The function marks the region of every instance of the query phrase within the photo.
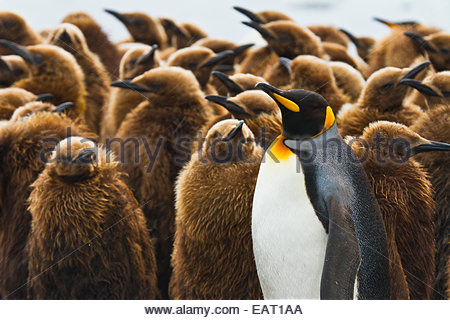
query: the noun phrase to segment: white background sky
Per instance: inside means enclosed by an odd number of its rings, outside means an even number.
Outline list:
[[[16,12],[24,16],[31,26],[38,30],[47,27],[55,26],[68,13],[79,10],[86,11],[98,21],[113,40],[117,41],[127,37],[127,32],[123,25],[117,20],[103,11],[104,7],[123,12],[141,11],[153,16],[165,16],[174,18],[178,21],[195,22],[205,30],[211,37],[225,38],[238,42],[243,42],[253,38],[256,32],[239,22],[248,19],[232,9],[232,5],[238,5],[253,11],[268,9],[282,11],[294,18],[300,24],[305,26],[315,24],[330,24],[345,28],[357,35],[369,35],[377,37],[382,36],[388,32],[388,28],[372,20],[372,16],[395,20],[417,20],[423,23],[436,25],[450,33],[450,0],[296,0],[232,0],[159,0],[71,0],[0,0],[0,10],[7,10]]]

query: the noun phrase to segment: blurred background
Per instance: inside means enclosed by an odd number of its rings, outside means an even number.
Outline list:
[[[71,1],[63,0],[1,0],[0,10],[7,10],[16,12],[23,16],[31,26],[38,30],[58,24],[65,15],[74,11],[86,11],[98,21],[114,41],[122,40],[128,36],[125,27],[116,19],[103,11],[104,7],[123,12],[141,11],[153,16],[164,16],[173,18],[180,22],[194,22],[204,29],[211,37],[224,38],[239,42],[257,39],[256,32],[239,23],[247,18],[231,8],[235,6],[241,6],[252,11],[257,11],[270,9],[284,12],[292,17],[300,24],[305,26],[315,24],[328,24],[344,28],[357,35],[366,35],[378,38],[388,33],[388,27],[374,21],[372,17],[378,17],[393,21],[412,20],[427,24],[432,24],[442,28],[450,33],[450,0],[303,0],[247,0],[243,1],[235,0],[230,1],[198,0],[163,0],[159,1],[151,0],[75,0]]]

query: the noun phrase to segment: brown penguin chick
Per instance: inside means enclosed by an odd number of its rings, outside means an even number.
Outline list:
[[[173,20],[169,18],[158,18],[165,31],[167,35],[168,41],[168,45],[179,49],[191,46],[192,44],[201,39],[207,37],[207,34],[200,28],[194,24],[190,23],[186,23],[178,24]]]
[[[267,82],[274,86],[279,87],[284,87],[289,85],[290,81],[290,64],[289,66],[291,60],[286,58],[279,58],[278,62],[267,68],[263,76],[263,78],[267,80]]]
[[[80,136],[91,137],[86,128],[78,126],[69,118],[62,114],[46,112],[40,112],[29,117],[23,118],[19,121],[9,121],[0,127],[0,154],[1,168],[0,177],[3,182],[1,186],[0,215],[0,274],[0,295],[5,299],[26,299],[26,288],[28,269],[28,256],[25,251],[30,227],[31,217],[27,209],[27,202],[30,192],[29,188],[44,168],[47,157],[59,141],[72,134]]]
[[[70,23],[78,27],[84,35],[88,46],[91,51],[98,56],[108,72],[110,77],[115,79],[118,75],[118,67],[120,62],[120,58],[116,46],[109,40],[108,35],[104,32],[100,26],[91,16],[84,12],[74,12],[67,15],[62,21],[64,23]]]
[[[450,71],[443,71],[438,73],[430,75],[421,82],[421,81],[411,79],[403,80],[402,83],[407,85],[415,89],[411,94],[409,98],[409,102],[413,104],[419,105],[422,109],[426,110],[434,108],[435,105],[446,104],[450,104]]]
[[[227,90],[228,94],[227,95],[231,97],[248,90],[256,90],[255,85],[260,82],[266,82],[264,78],[253,75],[248,73],[246,74],[241,73],[237,73],[231,76],[228,75],[219,71],[213,71],[212,74],[214,77],[218,79]],[[219,91],[220,88],[215,87]]]
[[[418,162],[410,157],[417,153],[431,150],[435,148],[434,143],[423,138],[403,125],[386,121],[380,121],[371,124],[365,128],[361,137],[353,141],[349,140],[352,147],[361,161],[367,174],[380,207],[387,235],[391,280],[391,299],[431,299],[433,294],[435,245],[434,232],[434,206],[432,188],[426,172]]]
[[[251,90],[240,93],[234,97],[229,98],[222,96],[217,96],[211,95],[204,97],[208,100],[218,104],[228,110],[234,119],[240,120],[244,120],[249,129],[254,133],[256,143],[265,150],[270,144],[282,131],[281,115],[279,109],[274,101],[270,97],[259,90]],[[207,124],[203,129],[204,136],[213,124]]]
[[[357,70],[346,63],[337,61],[332,61],[328,63],[332,70],[336,83],[337,87],[349,98],[349,103],[355,103],[358,99],[365,85],[365,80],[362,74]]]
[[[172,259],[173,273],[170,285],[170,298],[175,299],[263,299],[259,283],[252,249],[251,228],[251,214],[253,195],[260,163],[264,151],[255,144],[253,135],[243,122],[231,119],[222,121],[213,126],[208,133],[202,147],[182,170],[176,184],[176,229]]]
[[[347,35],[347,36],[355,46],[357,50],[357,52],[359,56],[364,62],[368,63],[371,50],[376,41],[376,40],[370,37],[360,36],[362,37],[357,37],[352,34],[344,29],[340,29],[340,31]]]
[[[368,65],[368,75],[369,75],[378,70],[387,66],[402,68],[408,67],[413,63],[417,56],[417,51],[414,45],[408,37],[404,35],[404,32],[413,32],[423,36],[434,33],[439,32],[438,28],[426,26],[413,22],[394,23],[379,19],[375,19],[387,25],[391,28],[391,32],[389,35],[375,43],[371,50]]]
[[[20,120],[23,118],[28,117],[36,113],[41,112],[63,112],[73,106],[73,103],[69,102],[65,103],[58,107],[48,102],[33,101],[27,103],[22,106],[17,108],[11,116],[10,120],[11,122]]]
[[[26,90],[18,88],[5,88],[0,90],[0,120],[9,120],[16,109],[24,105],[29,102],[37,100],[38,96]]]
[[[266,46],[249,51],[246,56],[241,63],[239,69],[239,73],[244,73],[252,74],[256,76],[263,76],[266,71],[267,67],[278,63],[278,56],[273,50],[270,46]]]
[[[41,39],[26,22],[22,17],[15,13],[6,11],[2,11],[0,14],[0,39],[8,40],[25,46],[38,44],[41,43]],[[2,46],[0,46],[0,55],[15,54],[10,49]]]
[[[450,252],[449,238],[450,230],[450,200],[448,195],[450,194],[450,169],[448,165],[450,158],[449,153],[424,153],[417,156],[417,160],[425,167],[430,175],[430,179],[434,190],[434,199],[436,203],[436,213],[435,217],[437,254],[436,255],[436,277],[434,299],[448,299],[450,296],[450,264],[448,259]],[[424,115],[416,120],[410,128],[425,138],[432,140],[450,142],[450,130],[449,126],[450,118],[450,104],[447,103],[443,104],[432,103]]]
[[[253,21],[251,22],[244,22],[242,23],[257,30],[279,57],[286,57],[290,59],[293,59],[299,55],[311,55],[319,57],[325,57],[323,49],[319,38],[311,31],[298,25],[294,22],[290,21],[275,21],[263,25]]]
[[[158,21],[144,13],[139,12],[127,13],[119,13],[113,10],[105,9],[106,12],[116,17],[119,21],[123,23],[129,32],[132,37],[134,42],[139,42],[150,45],[157,44],[161,50],[166,49],[167,45],[167,37],[164,31],[164,28],[160,25]]]
[[[293,21],[293,19],[287,15],[281,12],[271,10],[267,10],[258,12],[255,13],[241,7],[235,6],[233,8],[237,11],[243,14],[249,18],[252,21],[259,23],[268,23],[274,21],[284,20]]]
[[[234,55],[233,51],[229,50],[223,51],[216,54],[213,50],[201,46],[197,47],[193,46],[194,47],[185,48],[178,50],[170,56],[167,62],[167,66],[179,66],[185,69],[192,71],[204,92],[208,94],[210,92],[207,86],[213,67],[219,64],[228,58]]]
[[[349,102],[349,98],[338,88],[334,75],[328,61],[323,60],[314,56],[304,55],[296,58],[290,63],[291,72],[289,85],[285,88],[292,89],[303,89],[316,92],[322,95],[329,103],[336,115],[345,103]]]
[[[190,145],[196,137],[196,133],[210,117],[209,110],[199,85],[195,77],[191,72],[179,67],[160,67],[149,71],[130,81],[117,82],[113,85],[141,92],[146,99],[128,114],[119,129],[116,137],[122,141],[126,141],[130,139],[140,140],[137,149],[135,143],[126,143],[119,147],[114,143],[119,158],[124,165],[123,170],[128,174],[128,183],[142,207],[152,236],[156,242],[159,287],[163,297],[167,298],[167,291],[170,274],[170,256],[172,248],[174,229],[174,197],[173,188],[175,179],[179,171],[190,155]],[[139,162],[135,161],[137,155]]]
[[[29,70],[26,64],[22,58],[16,55],[10,55],[6,56],[0,56],[0,88],[5,88],[10,87],[14,83],[19,80],[29,76]]]
[[[347,48],[339,44],[330,42],[321,42],[324,50],[328,56],[330,61],[339,61],[344,62],[361,72],[362,75],[367,75],[367,70],[368,66],[363,60],[358,57],[351,56],[347,50]]]
[[[232,67],[233,65],[241,62],[246,56],[249,48],[250,48],[255,44],[249,44],[239,45],[235,43],[225,39],[209,38],[205,37],[195,42],[192,46],[199,46],[208,48],[212,50],[213,52],[218,53],[229,50],[233,51],[234,55],[229,56],[229,57],[220,63],[223,65],[228,65]]]
[[[78,119],[84,123],[85,119],[86,103],[85,98],[86,92],[84,82],[84,75],[80,67],[73,56],[66,51],[56,46],[47,44],[43,44],[25,47],[5,40],[0,40],[1,47],[7,47],[22,57],[27,64],[30,72],[30,76],[14,83],[13,87],[22,88],[35,94],[50,93],[53,95],[53,103],[58,104],[69,101],[74,102],[74,107],[69,110],[68,115],[74,119]]]
[[[404,79],[412,79],[431,63],[425,62],[413,68],[408,68],[402,69],[391,67],[387,67],[377,71],[369,77],[365,86],[357,103],[337,116],[337,123],[341,136],[357,136],[361,135],[365,127],[370,123],[379,120],[385,120],[393,122],[397,122],[409,126],[418,118],[423,115],[423,111],[417,106],[405,103],[403,102],[409,88],[405,85],[399,83]]]
[[[79,28],[74,25],[67,23],[63,23],[49,34],[49,43],[60,47],[72,54],[81,68],[84,74],[84,82],[87,93],[85,98],[86,104],[86,110],[85,117],[86,123],[95,133],[99,134],[102,117],[103,109],[108,102],[110,90],[109,83],[110,82],[105,68],[96,55],[92,53],[88,47],[85,37]]]
[[[444,71],[450,69],[450,34],[442,32],[432,34],[425,37],[417,33],[409,32],[405,32],[404,34],[411,39],[416,49],[418,55],[421,53],[425,55],[432,63],[434,67],[437,71]]]
[[[129,90],[123,90],[119,88],[112,88],[110,98],[103,115],[102,131],[101,136],[103,139],[115,137],[114,136],[122,121],[130,110],[136,106],[144,99],[141,93]],[[149,70],[160,66],[161,62],[157,50],[157,45],[150,46],[143,44],[137,44],[132,46],[123,57],[120,64],[120,80],[130,80],[140,75]]]
[[[320,38],[322,42],[328,42],[338,44],[344,47],[345,48],[347,48],[349,42],[349,38],[339,29],[333,26],[325,25],[314,25],[312,26],[311,26],[306,27],[314,33],[314,34]]]
[[[29,277],[28,298],[35,299],[154,299],[158,296],[155,253],[146,226],[144,216],[135,198],[122,180],[118,164],[105,149],[99,148],[90,140],[80,137],[71,137],[60,142],[55,149],[48,164],[32,186],[29,209],[32,219],[28,248],[29,260]]]

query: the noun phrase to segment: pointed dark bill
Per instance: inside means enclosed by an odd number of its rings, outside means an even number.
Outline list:
[[[406,85],[411,87],[417,90],[421,93],[427,96],[432,96],[436,97],[437,96],[441,96],[436,92],[432,89],[432,88],[425,85],[421,82],[417,80],[411,79],[404,79],[399,82],[399,85]]]
[[[434,53],[437,53],[437,50],[430,45],[422,36],[416,33],[410,32],[404,32],[404,36],[405,35],[410,38],[415,42],[421,47],[422,47],[427,51]]]
[[[287,70],[290,72],[291,72],[291,68],[290,64],[292,61],[291,59],[284,57],[280,57],[279,59],[279,63]]]
[[[139,92],[150,92],[150,90],[139,86],[139,85],[131,83],[131,80],[121,80],[119,81],[115,81],[110,83],[110,86],[120,88],[132,90]]]
[[[236,95],[244,91],[237,83],[232,80],[231,80],[229,76],[219,71],[214,71],[213,70],[212,75],[222,82],[222,83],[227,89],[231,94]]]
[[[410,149],[411,155],[415,155],[419,153],[435,151],[450,151],[450,144],[445,143],[441,142],[429,141],[429,143],[422,144],[417,146]]]
[[[234,6],[233,8],[237,11],[243,14],[248,17],[248,18],[254,22],[260,23],[264,23],[257,15],[249,10],[246,9],[238,6]]]
[[[148,53],[147,53],[138,59],[136,63],[139,65],[147,63],[152,60],[153,60],[155,53],[159,46],[157,44],[153,44],[151,48]]]
[[[225,141],[230,141],[236,137],[240,136],[242,133],[242,129],[244,124],[244,120],[240,120],[238,125],[222,140]]]
[[[418,65],[409,71],[402,79],[412,79],[416,77],[420,72],[431,64],[431,62],[430,61],[426,61]]]
[[[104,9],[104,11],[114,16],[115,17],[124,24],[127,25],[129,24],[129,22],[127,18],[121,14],[116,11],[109,9]]]
[[[228,98],[223,96],[217,95],[208,95],[204,97],[207,99],[207,100],[222,106],[228,110],[229,112],[235,116],[244,115],[249,115],[242,107],[237,104],[233,102],[228,100]]]
[[[230,57],[234,57],[235,55],[233,51],[231,50],[226,50],[218,53],[212,58],[207,61],[200,66],[199,68],[212,67],[218,64],[224,60]]]
[[[31,54],[28,49],[24,46],[15,43],[7,40],[0,40],[0,44],[14,52],[16,54],[23,58],[26,62],[30,64],[34,64],[33,58]]]
[[[3,71],[11,72],[11,70],[8,64],[0,57],[0,70],[5,70]]]
[[[239,46],[233,50],[233,51],[235,55],[236,56],[237,56],[244,52],[253,46],[255,45],[252,43],[248,43],[250,44],[247,44]]]
[[[37,97],[36,101],[45,102],[52,101],[54,97],[53,95],[49,93],[44,93],[46,94],[39,94]]]
[[[61,104],[55,107],[57,108],[52,112],[57,113],[62,113],[66,110],[74,106],[73,102],[66,102]]]
[[[361,44],[360,42],[354,35],[347,31],[343,29],[339,29],[340,31],[346,35],[357,48],[361,48]]]
[[[264,39],[269,40],[275,40],[275,37],[260,24],[256,22],[252,21],[251,22],[243,21],[242,23],[254,29],[260,33],[263,37]]]

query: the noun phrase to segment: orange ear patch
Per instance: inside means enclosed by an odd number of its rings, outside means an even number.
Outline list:
[[[280,161],[288,159],[293,153],[290,149],[285,146],[283,142],[286,138],[282,135],[279,135],[272,143],[268,150],[269,156],[274,161]]]

